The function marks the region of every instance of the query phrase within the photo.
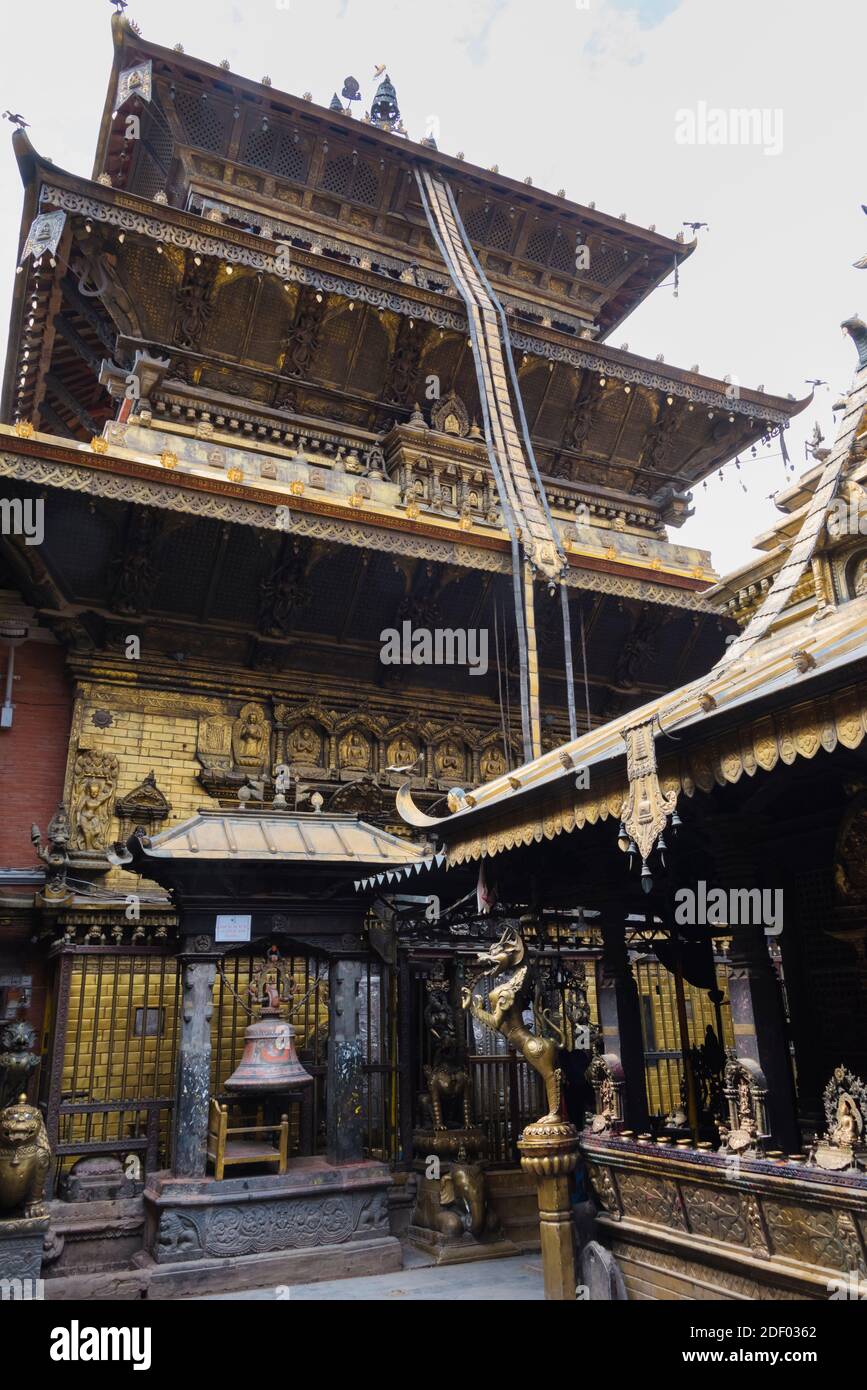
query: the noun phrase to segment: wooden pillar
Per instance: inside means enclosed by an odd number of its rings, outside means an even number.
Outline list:
[[[624,1072],[624,1124],[634,1130],[644,1130],[648,1122],[645,1062],[638,991],[625,944],[625,924],[616,923],[602,926],[603,949],[598,990],[598,1009],[603,1038],[603,1051],[618,1056]]]
[[[763,1073],[768,1088],[767,1111],[774,1147],[788,1153],[800,1150],[800,1135],[782,989],[768,951],[768,937],[761,921],[731,929],[730,967],[728,985],[736,1056],[756,1063]],[[763,825],[720,816],[713,822],[714,858],[723,888],[751,890],[762,886],[769,869],[758,856],[758,846],[763,842]]]
[[[361,1031],[362,988],[366,963],[360,960],[339,960],[331,964],[329,974],[330,996],[326,1108],[327,1158],[333,1164],[361,1161],[364,1157],[363,1146],[366,1120],[364,1098],[364,1048]]]
[[[206,1171],[207,1128],[210,1099],[211,1027],[213,988],[216,972],[216,957],[182,956],[182,1000],[173,1128],[173,1173],[185,1177],[203,1177]]]
[[[752,1060],[762,1069],[768,1088],[767,1114],[774,1147],[786,1153],[797,1152],[801,1145],[782,994],[779,981],[768,951],[767,940],[760,925],[733,932],[730,956],[731,965],[728,984],[736,1053],[739,1058]]]

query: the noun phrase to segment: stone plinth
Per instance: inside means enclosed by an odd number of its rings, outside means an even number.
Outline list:
[[[21,1217],[0,1220],[0,1281],[14,1280],[22,1281],[23,1291],[22,1296],[34,1296],[27,1293],[27,1285],[33,1285],[41,1277],[43,1246],[49,1223],[48,1216],[30,1218]]]
[[[389,1234],[388,1190],[393,1182],[386,1165],[372,1161],[333,1166],[320,1157],[294,1160],[287,1174],[216,1180],[212,1178],[180,1178],[167,1174],[153,1174],[145,1188],[145,1248],[140,1267],[152,1267],[151,1276],[203,1272],[210,1288],[221,1271],[232,1276],[222,1282],[227,1287],[246,1287],[245,1265],[260,1270],[263,1263],[298,1252],[304,1279],[339,1277],[351,1267],[353,1273],[377,1273],[401,1268],[400,1244]],[[170,1288],[173,1279],[160,1276],[159,1285]],[[281,1260],[289,1279],[292,1261]]]

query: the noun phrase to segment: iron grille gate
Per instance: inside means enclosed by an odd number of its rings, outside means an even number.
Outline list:
[[[669,1115],[680,1102],[683,1061],[677,1018],[675,978],[659,961],[652,957],[633,964],[640,1000],[649,1114],[664,1117]],[[696,1048],[703,1043],[708,1025],[716,1032],[718,1028],[717,1014],[706,991],[686,982],[684,986],[690,1045]],[[734,1047],[735,1041],[727,997],[721,1007],[723,1038],[719,1040],[725,1048]],[[718,958],[716,964],[717,988],[726,993],[728,980],[728,963]]]
[[[101,1154],[136,1155],[144,1172],[164,1166],[168,1160],[177,1050],[179,983],[178,962],[159,948],[143,947],[137,952],[98,946],[73,948],[61,954],[55,987],[54,1034],[51,1066],[43,1076],[47,1132],[55,1160],[48,1187],[52,1195],[59,1175],[78,1157]]]

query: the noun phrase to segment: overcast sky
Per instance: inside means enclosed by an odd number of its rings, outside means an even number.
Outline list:
[[[348,73],[357,76],[369,106],[374,66],[387,64],[410,136],[420,138],[430,117],[439,120],[439,148],[554,191],[564,186],[569,196],[674,237],[686,220],[710,223],[682,272],[679,298],[662,286],[609,340],[667,362],[800,398],[808,392],[806,377],[829,381],[787,433],[789,452],[800,469],[815,419],[832,436],[832,404],[851,381],[856,354],[838,324],[857,310],[867,314],[867,273],[851,266],[867,250],[864,65],[867,7],[859,0],[486,0],[133,0],[128,11],[148,39],[217,63],[226,57],[234,71],[255,80],[268,73],[275,87],[327,104]],[[26,116],[35,148],[69,170],[89,175],[112,57],[109,0],[48,0],[13,6],[5,0],[0,58],[0,105]],[[750,491],[742,493],[734,469],[695,492],[697,516],[678,534],[686,542],[708,547],[721,572],[747,561],[752,539],[778,515],[766,496],[785,481],[781,458],[761,458],[742,472]],[[0,316],[5,338],[20,222],[20,180],[8,138],[0,142]],[[757,143],[739,143],[737,129],[714,112],[763,112],[764,134]]]

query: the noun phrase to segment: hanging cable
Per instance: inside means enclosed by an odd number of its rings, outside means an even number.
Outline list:
[[[508,648],[505,610],[502,615],[503,633],[504,678],[506,713],[506,721],[509,738],[507,753],[507,770],[512,771],[512,757],[511,734],[512,727],[508,659]]]
[[[584,617],[584,607],[582,602],[580,609],[580,628],[585,695],[587,719],[587,730],[590,731],[591,727],[591,717],[589,683],[587,659]]]
[[[567,696],[570,736],[572,740],[577,739],[577,720],[575,702],[573,665],[572,656],[571,625],[569,609],[568,591],[565,583],[561,583],[560,588],[562,611]]]
[[[493,603],[494,613],[495,655],[497,667],[498,694],[503,742],[504,754],[507,770],[510,769],[510,759],[506,725],[503,692],[503,685],[498,624],[498,608],[495,596]]]

